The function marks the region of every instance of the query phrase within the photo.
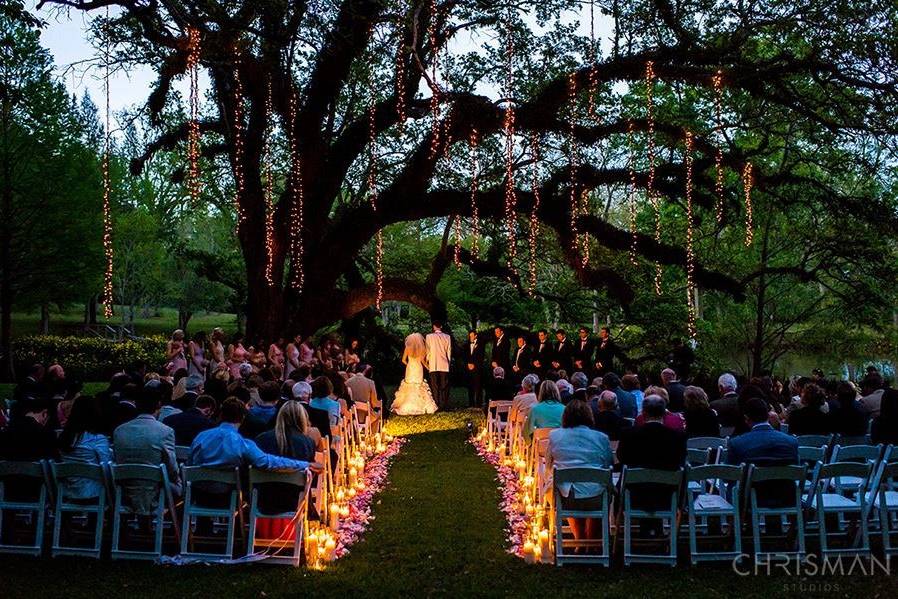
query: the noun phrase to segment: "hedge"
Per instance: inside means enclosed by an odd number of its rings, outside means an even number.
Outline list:
[[[160,368],[165,362],[166,338],[159,336],[137,340],[115,341],[89,337],[59,336],[28,336],[19,338],[13,342],[12,353],[18,372],[24,372],[30,365],[38,362],[47,365],[57,362],[65,369],[67,377],[85,381],[105,381],[122,368],[143,361],[150,368]]]

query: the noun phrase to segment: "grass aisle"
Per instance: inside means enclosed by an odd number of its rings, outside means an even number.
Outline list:
[[[322,573],[261,564],[235,567],[159,567],[148,564],[74,559],[38,560],[0,555],[0,596],[36,598],[44,596],[133,598],[143,596],[198,597],[325,596],[329,597],[480,596],[552,597],[557,596],[625,597],[726,597],[837,596],[894,597],[896,592],[895,578],[801,578],[783,575],[738,577],[727,564],[677,568],[637,566],[624,570],[618,569],[529,566],[506,552],[504,517],[497,508],[499,496],[492,468],[483,463],[465,441],[464,422],[471,414],[457,412],[417,418],[392,419],[389,429],[410,439],[392,465],[387,489],[374,501],[374,519],[364,539],[345,557]]]

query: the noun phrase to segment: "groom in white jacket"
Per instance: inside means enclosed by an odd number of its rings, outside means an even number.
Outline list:
[[[441,410],[449,409],[449,375],[452,343],[449,335],[442,332],[442,323],[435,320],[432,324],[433,332],[426,336],[425,341],[427,357],[428,378],[435,402]]]

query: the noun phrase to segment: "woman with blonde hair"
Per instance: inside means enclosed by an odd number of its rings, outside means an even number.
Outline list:
[[[179,370],[188,368],[188,363],[186,357],[184,339],[185,335],[182,329],[176,329],[173,333],[167,344],[167,371],[170,376]]]
[[[320,437],[313,438],[312,430],[317,435],[317,430],[311,428],[305,408],[298,401],[286,401],[281,407],[276,417],[274,429],[267,431],[256,437],[256,443],[261,450],[266,453],[314,463],[317,442]],[[258,507],[263,513],[274,514],[296,511],[299,497],[298,488],[290,484],[272,483],[261,485]],[[261,538],[282,538],[293,533],[287,530],[294,525],[290,518],[262,518],[257,521],[257,535]]]
[[[399,415],[431,414],[437,412],[437,407],[434,401],[428,384],[424,379],[424,371],[423,362],[427,353],[424,336],[419,333],[413,333],[406,338],[402,361],[406,366],[405,376],[398,389],[391,407],[392,412]]]

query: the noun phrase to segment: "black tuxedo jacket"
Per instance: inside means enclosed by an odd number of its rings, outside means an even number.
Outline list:
[[[547,339],[545,343],[541,345],[537,343],[534,349],[532,358],[534,362],[539,360],[540,364],[538,368],[534,363],[533,365],[535,370],[539,372],[544,372],[551,367],[551,363],[554,358],[554,349],[551,342]]]
[[[503,336],[500,342],[497,338],[493,343],[493,346],[490,361],[495,363],[506,371],[507,374],[510,369],[510,343],[507,336]]]
[[[593,367],[593,356],[595,348],[595,345],[593,341],[589,339],[586,340],[584,346],[579,336],[574,342],[573,359],[575,363],[575,369],[587,372],[591,371]],[[581,362],[580,366],[576,366],[577,361]]]
[[[614,358],[621,355],[619,348],[614,341],[609,338],[603,346],[601,340],[596,344],[595,353],[595,363],[602,363],[598,369],[600,373],[610,372],[614,370]]]
[[[533,349],[528,345],[526,345],[522,348],[515,348],[513,354],[513,365],[518,367],[517,375],[523,375],[532,371],[533,354]]]
[[[622,430],[617,455],[620,464],[632,468],[645,468],[665,470],[676,470],[684,465],[686,457],[686,436],[684,432],[671,429],[658,422],[650,422],[641,426]],[[632,500],[636,509],[657,509],[670,506],[670,489],[661,485],[645,484],[633,489]]]
[[[475,364],[478,373],[483,366],[484,355],[484,344],[482,341],[478,340],[472,352],[470,341],[466,340],[463,344],[463,353],[465,365],[470,364]],[[465,367],[465,372],[469,372],[466,366]]]
[[[555,349],[555,355],[553,359],[559,363],[561,368],[566,370],[569,375],[572,374],[571,367],[572,367],[574,347],[572,342],[568,337],[562,342],[558,343]]]

